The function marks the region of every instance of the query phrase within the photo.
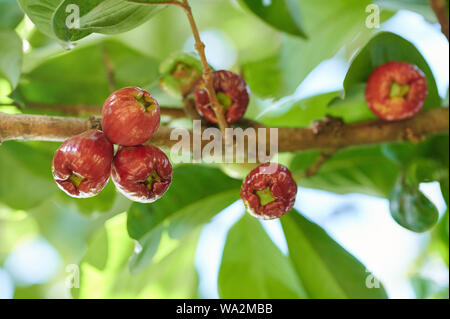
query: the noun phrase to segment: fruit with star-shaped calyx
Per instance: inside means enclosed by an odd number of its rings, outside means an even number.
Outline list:
[[[254,216],[263,219],[273,219],[282,217],[291,210],[295,202],[295,198],[297,193],[297,186],[289,170],[285,167],[281,165],[273,163],[266,163],[260,165],[249,173],[243,183],[241,189],[241,197],[249,213]]]
[[[425,102],[428,93],[426,80],[424,74],[416,67],[408,63],[396,61],[392,61],[378,67],[370,76],[367,83],[365,96],[371,110],[381,119],[388,121],[395,121],[407,119],[416,115],[422,108]]]
[[[119,150],[113,160],[112,173],[112,179],[118,189],[122,193],[128,198],[134,201],[144,203],[150,203],[155,201],[161,197],[168,189],[172,180],[172,167],[170,161],[164,153],[156,147],[149,145],[140,145],[142,146],[124,147]]]
[[[149,140],[158,129],[160,124],[160,110],[158,102],[145,90],[135,87],[130,87],[118,90],[111,94],[104,103],[102,113],[102,128],[108,138],[112,143],[125,146],[130,146],[139,145]]]
[[[228,123],[233,123],[241,119],[244,115],[247,109],[249,102],[249,95],[247,85],[241,76],[232,72],[224,70],[213,72],[213,84],[219,103],[223,106],[225,118]],[[195,101],[197,112],[203,117],[210,122],[216,124],[218,123],[214,110],[212,108],[210,100],[203,79],[197,85],[195,91]]]
[[[113,146],[108,140],[103,132],[96,130],[90,130],[67,140],[59,147],[54,156],[52,170],[54,179],[59,187],[71,197],[80,198],[87,198],[97,195],[106,185],[109,179],[111,171],[111,163],[113,159]]]

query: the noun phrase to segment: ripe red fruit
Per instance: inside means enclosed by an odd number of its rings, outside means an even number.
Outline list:
[[[127,146],[139,145],[149,140],[159,127],[160,123],[160,110],[158,102],[145,90],[135,87],[131,87],[117,90],[108,97],[103,106],[102,117],[102,128],[108,138],[112,143]]]
[[[112,179],[116,186],[125,196],[134,201],[145,203],[150,203],[155,201],[161,197],[168,189],[172,180],[172,167],[170,161],[164,153],[156,147],[148,145],[143,146],[125,147],[120,149],[117,153],[113,161],[112,174]]]
[[[111,171],[111,163],[113,159],[113,146],[108,140],[103,132],[96,130],[90,130],[67,140],[59,147],[54,156],[52,170],[54,179],[59,187],[70,196],[77,198],[85,198],[97,195],[105,186],[109,179]]]
[[[245,113],[249,103],[249,96],[247,86],[242,77],[230,71],[221,70],[213,72],[213,82],[217,97],[224,109],[226,121],[229,123],[233,123],[241,119]],[[196,108],[199,114],[210,122],[216,124],[218,123],[216,116],[211,106],[210,100],[203,80],[201,80],[197,85],[195,92],[195,100]]]
[[[426,80],[424,75],[417,67],[404,62],[392,61],[378,67],[370,76],[367,83],[366,94],[366,99],[372,112],[385,121],[396,121],[410,118],[416,115],[422,109],[428,93]]]
[[[295,198],[297,193],[297,186],[289,170],[285,167],[281,165],[272,163],[265,163],[252,170],[246,178],[241,188],[241,197],[245,204],[249,213],[256,217],[264,219],[273,219],[281,217],[291,210],[295,202]]]

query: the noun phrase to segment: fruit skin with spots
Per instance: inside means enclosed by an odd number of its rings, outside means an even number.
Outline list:
[[[66,192],[69,196],[77,198],[86,198],[95,196],[105,187],[109,179],[111,172],[111,165],[114,153],[113,146],[102,131],[94,130],[89,130],[67,140],[59,147],[54,156],[52,170],[53,176],[59,188]]]
[[[244,115],[247,109],[249,102],[249,95],[247,85],[241,76],[232,72],[223,70],[213,72],[213,85],[219,101],[223,106],[227,123],[233,123],[241,119]],[[195,91],[195,101],[197,112],[208,121],[214,124],[218,123],[214,110],[212,108],[208,94],[203,80],[201,80],[197,85]]]
[[[249,213],[255,217],[267,220],[279,218],[283,216],[291,210],[295,202],[295,198],[297,193],[297,186],[289,170],[285,167],[281,165],[273,163],[266,163],[260,165],[249,173],[243,183],[241,189],[241,197]]]
[[[169,187],[172,181],[172,166],[166,155],[159,148],[149,145],[140,145],[142,146],[124,147],[120,148],[113,160],[112,171],[112,179],[119,191],[128,198],[134,201],[144,203],[151,203],[162,197]]]
[[[102,115],[102,128],[108,138],[112,143],[125,146],[132,146],[139,145],[149,140],[158,129],[160,124],[160,110],[158,102],[153,98],[151,94],[144,90],[136,87],[129,87],[115,91],[108,97],[103,106]]]
[[[388,121],[397,121],[407,119],[415,116],[422,109],[428,94],[428,90],[426,80],[424,74],[416,66],[403,62],[395,61],[391,61],[376,68],[369,78],[367,84],[365,95],[371,111],[381,119]]]

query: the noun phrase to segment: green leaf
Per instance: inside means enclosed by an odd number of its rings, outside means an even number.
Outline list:
[[[44,201],[58,190],[56,184],[53,180],[51,171],[52,153],[35,146],[40,144],[23,143],[13,141],[9,141],[2,144],[0,148],[0,201],[15,209],[20,209],[24,210],[32,208]]]
[[[374,3],[382,8],[382,9],[394,11],[407,10],[415,12],[420,14],[424,16],[427,20],[432,22],[436,22],[436,17],[430,5],[429,0],[374,0]]]
[[[295,36],[305,38],[307,37],[302,25],[299,4],[297,0],[285,0],[271,1],[268,3],[263,0],[241,0],[240,3],[249,9],[264,21],[273,27],[279,30]]]
[[[297,277],[290,261],[278,249],[265,232],[258,220],[246,214],[229,232],[223,253],[222,262],[219,273],[219,294],[221,298],[252,299],[270,299],[283,298],[290,299],[307,297],[300,282]]]
[[[209,221],[215,215],[239,198],[240,182],[232,179],[223,174],[219,169],[208,168],[195,165],[184,165],[174,169],[172,185],[163,198],[152,204],[146,204],[134,203],[129,210],[127,224],[128,232],[131,238],[138,240],[142,247],[142,251],[134,255],[131,260],[130,266],[133,272],[141,270],[147,266],[151,261],[159,246],[159,242],[164,232],[168,232],[170,237],[181,240],[185,236]]]
[[[370,111],[365,103],[361,103],[358,101],[353,102],[349,101],[345,106],[333,107],[329,108],[328,104],[335,100],[336,96],[339,92],[330,92],[303,99],[291,99],[286,101],[280,105],[272,106],[270,105],[266,107],[262,114],[256,116],[258,121],[273,127],[309,127],[313,121],[323,119],[326,115],[330,115],[334,117],[341,118],[344,122],[349,123],[357,122],[365,120],[374,119],[375,117]]]
[[[80,289],[73,289],[72,294],[77,298],[162,298],[197,298],[198,276],[194,264],[195,254],[199,233],[195,232],[188,236],[178,247],[163,258],[154,263],[139,274],[130,274],[127,263],[129,257],[133,250],[133,244],[126,231],[126,216],[122,214],[107,221],[101,234],[95,236],[89,245],[85,258],[80,265],[81,270]],[[101,258],[92,264],[93,260],[87,257],[101,254]]]
[[[437,223],[439,216],[439,212],[432,202],[418,189],[418,185],[415,183],[407,180],[406,176],[400,176],[390,198],[390,207],[391,215],[398,224],[407,229],[416,232],[424,232],[428,230]]]
[[[395,34],[387,32],[383,32],[378,34],[361,50],[353,61],[350,67],[344,82],[344,88],[347,93],[356,86],[360,87],[366,83],[369,76],[377,67],[390,61],[403,61],[415,65],[425,74],[428,87],[428,96],[423,109],[429,109],[441,106],[441,101],[433,74],[425,59],[413,44],[401,37]],[[367,105],[364,100],[364,96],[360,96],[361,103]]]
[[[109,94],[107,75],[103,59],[103,50],[108,54],[114,69],[114,78],[117,88],[131,86],[137,86],[146,87],[158,79],[158,63],[153,59],[128,47],[117,41],[109,40],[101,43],[78,48],[49,59],[28,73],[24,74],[18,89],[26,103],[62,104],[71,105],[81,104],[100,107]]]
[[[9,28],[13,29],[18,25],[23,18],[23,13],[20,8],[16,0],[0,0],[0,28]]]
[[[147,21],[163,7],[145,6],[123,0],[92,0],[88,1],[80,0],[47,0],[43,1],[33,0],[19,0],[20,5],[39,30],[48,36],[53,38],[57,38],[65,42],[77,41],[87,36],[92,33],[115,34],[124,32],[132,29]],[[79,20],[79,25],[74,22]]]
[[[308,178],[302,178],[297,181],[300,186],[319,189],[340,194],[353,193],[361,193],[379,197],[388,198],[395,184],[399,171],[399,167],[384,156],[380,146],[366,146],[362,147],[345,149],[335,154],[324,163],[320,168],[317,174]],[[313,164],[318,155],[318,152],[301,152],[296,154],[289,165],[289,167],[293,172],[302,171]]]
[[[22,41],[15,31],[7,29],[0,29],[0,43],[2,43],[0,50],[0,78],[5,78],[10,84],[13,89],[15,88],[19,80],[20,75],[21,71],[23,53],[22,52]]]
[[[243,65],[244,76],[253,93],[263,98],[281,98],[293,93],[299,85],[313,69],[325,60],[333,57],[342,47],[355,39],[359,33],[367,30],[364,23],[366,19],[365,7],[372,2],[368,0],[317,0],[313,1],[307,0],[299,0],[300,12],[292,12],[292,14],[300,14],[304,25],[308,33],[309,40],[305,41],[294,37],[283,36],[281,48],[273,55],[260,60],[247,63]]]
[[[332,298],[342,299],[346,298],[353,299],[364,299],[387,298],[385,291],[381,284],[377,286],[378,281],[370,274],[360,262],[340,246],[321,228],[317,225],[309,221],[297,212],[293,211],[281,219],[281,223],[285,234],[289,250],[289,256],[293,263],[298,276],[310,298],[316,298],[325,299]]]

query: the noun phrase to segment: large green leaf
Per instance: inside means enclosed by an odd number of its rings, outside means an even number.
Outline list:
[[[0,28],[15,28],[23,18],[23,13],[18,5],[17,0],[0,0]]]
[[[109,40],[102,43],[81,47],[51,58],[28,73],[24,74],[18,89],[24,101],[28,103],[60,104],[73,105],[79,104],[88,105],[102,105],[109,93],[107,73],[103,61],[103,50],[108,54],[114,69],[114,78],[117,88],[129,86],[148,86],[158,78],[158,63],[153,59],[126,46],[119,42]]]
[[[328,105],[336,96],[339,92],[331,92],[299,100],[297,99],[291,99],[279,105],[265,107],[265,111],[257,117],[258,121],[272,127],[305,127],[310,126],[313,121],[323,119],[326,115],[330,115],[334,117],[340,118],[347,123],[357,122],[376,118],[368,108],[366,104],[359,101],[348,101],[344,106],[329,108]]]
[[[358,299],[388,298],[381,284],[377,285],[379,283],[365,268],[360,262],[340,246],[321,228],[308,220],[295,211],[293,211],[281,219],[282,226],[285,233],[289,251],[289,256],[293,263],[298,276],[310,298],[316,298],[325,299],[330,298],[345,299],[343,298]]]
[[[194,260],[198,237],[198,232],[191,233],[179,246],[166,256],[154,263],[139,274],[130,274],[127,264],[128,259],[133,250],[134,246],[126,231],[126,220],[125,215],[119,215],[107,221],[102,231],[96,236],[92,238],[85,256],[80,265],[81,270],[80,289],[73,288],[72,292],[75,298],[197,298],[198,278],[194,264]]]
[[[143,250],[134,255],[130,264],[132,271],[140,271],[150,263],[158,248],[163,233],[168,232],[170,237],[181,240],[185,236],[209,221],[215,215],[239,198],[239,193],[240,182],[232,179],[223,174],[219,169],[208,168],[195,165],[184,165],[175,169],[173,175],[173,182],[169,190],[164,197],[152,204],[144,204],[136,203],[132,205],[128,213],[128,219],[127,226],[130,237],[139,241]]]
[[[303,28],[301,21],[299,4],[297,0],[280,0],[267,2],[263,0],[241,0],[240,3],[248,8],[264,21],[273,27],[289,34],[305,38],[306,34]]]
[[[0,29],[0,79],[4,78],[9,81],[12,88],[15,88],[18,82],[20,76],[22,63],[22,41],[19,37],[15,31],[7,29]]]
[[[66,42],[76,41],[81,39],[92,33],[114,34],[124,32],[132,29],[145,22],[163,7],[149,6],[145,6],[123,0],[47,0],[43,1],[33,0],[18,0],[23,9],[39,30],[48,36],[59,39]],[[79,25],[73,24],[76,18],[79,13]]]
[[[306,187],[320,189],[340,194],[351,193],[359,193],[388,198],[395,184],[399,171],[399,167],[384,156],[380,146],[365,146],[367,147],[351,148],[340,151],[327,160],[320,168],[317,174],[308,178],[301,178],[297,181],[299,185]],[[303,171],[312,165],[317,159],[319,155],[318,152],[299,152],[292,160],[289,166],[293,172]]]
[[[258,220],[246,214],[229,232],[223,254],[219,275],[219,294],[221,298],[256,299],[266,299],[285,298],[289,299],[298,298],[307,298],[302,286],[296,275],[292,265],[286,256],[281,253],[265,232]]]
[[[401,37],[392,33],[386,32],[382,32],[373,38],[359,53],[353,61],[348,72],[344,82],[344,88],[346,92],[350,92],[356,89],[363,90],[368,78],[375,68],[390,61],[403,61],[417,66],[425,74],[428,87],[428,96],[423,109],[427,109],[441,106],[441,101],[433,74],[425,59],[413,44]],[[364,94],[359,95],[362,104],[364,104]]]
[[[366,18],[365,7],[372,2],[368,0],[318,0],[314,1],[306,0],[298,0],[301,8],[300,14],[309,38],[307,41],[292,37],[285,36],[280,51],[271,57],[254,62],[246,63],[243,67],[245,77],[253,93],[261,97],[271,97],[280,98],[293,93],[298,86],[313,69],[323,61],[332,57],[346,44],[354,40],[359,33],[366,30],[364,22]]]
[[[2,144],[0,148],[0,201],[13,208],[26,210],[34,207],[44,201],[58,190],[56,184],[53,180],[51,171],[52,153],[37,146],[40,144],[27,144],[13,141],[9,141]]]

